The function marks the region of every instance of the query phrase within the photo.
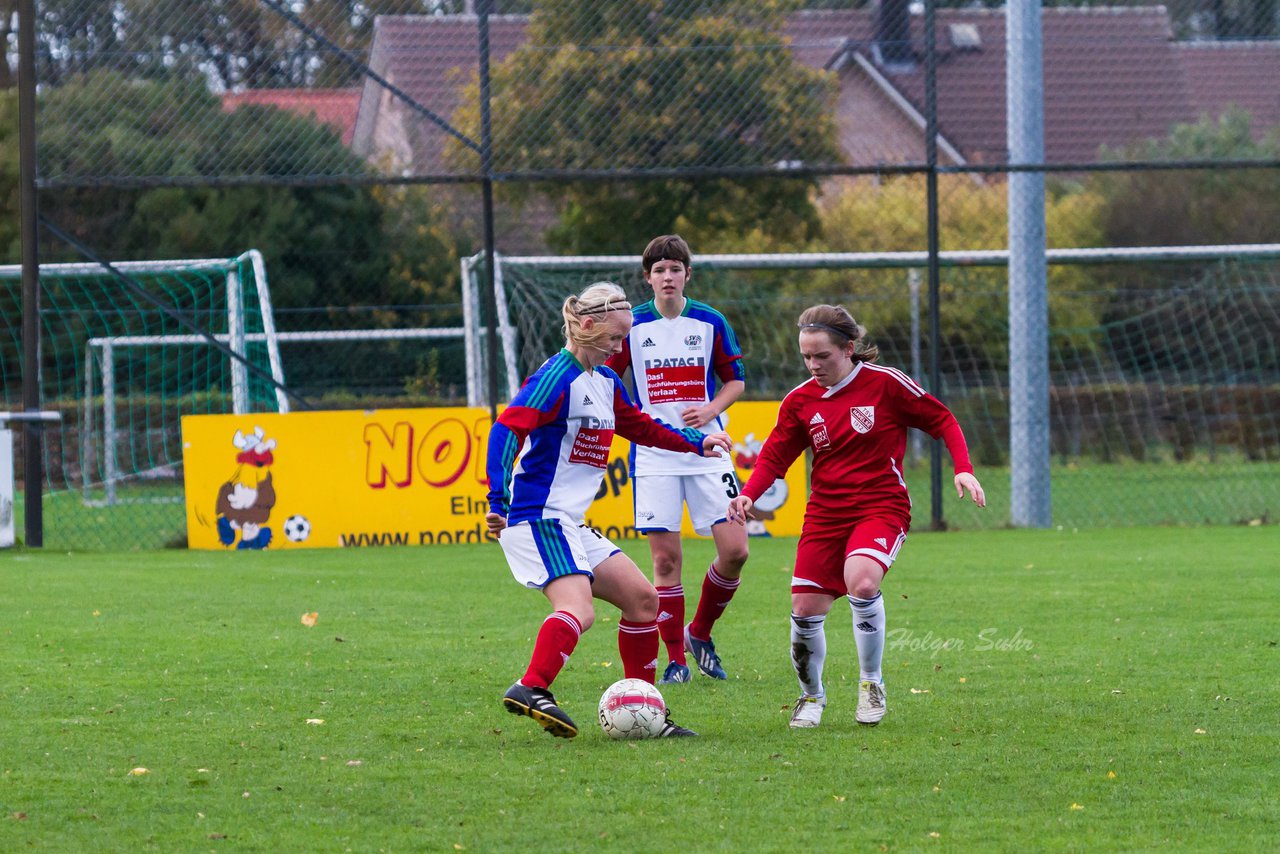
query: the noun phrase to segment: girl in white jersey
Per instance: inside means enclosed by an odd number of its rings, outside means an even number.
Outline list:
[[[748,536],[743,527],[726,523],[725,500],[737,496],[739,486],[731,459],[692,459],[660,449],[632,446],[631,461],[636,531],[646,534],[652,555],[654,583],[659,595],[659,630],[670,660],[659,684],[689,683],[691,674],[686,651],[699,671],[715,680],[727,678],[711,632],[735,595],[748,554]],[[636,399],[643,411],[666,422],[711,432],[725,428],[725,410],[742,394],[746,384],[741,351],[733,330],[722,314],[710,306],[684,296],[691,273],[690,248],[680,235],[665,235],[652,239],[642,254],[642,270],[655,298],[634,310],[634,324],[621,352],[607,362],[621,375],[629,370]],[[714,539],[716,556],[703,577],[696,611],[687,625],[682,573],[681,525],[686,505],[695,532]]]
[[[578,727],[557,704],[549,687],[594,619],[593,597],[609,602],[621,610],[618,641],[625,677],[654,681],[658,653],[657,593],[633,561],[584,522],[586,510],[600,488],[614,432],[633,441],[692,454],[729,452],[732,446],[726,434],[670,427],[643,414],[630,402],[617,374],[603,365],[608,356],[618,352],[632,325],[631,307],[618,285],[599,282],[563,303],[567,346],[533,373],[491,429],[487,457],[490,511],[486,519],[490,531],[497,535],[514,577],[524,586],[542,591],[554,609],[541,626],[526,674],[506,691],[502,702],[509,712],[531,717],[553,736],[575,737]],[[688,736],[696,734],[668,720],[661,736]]]

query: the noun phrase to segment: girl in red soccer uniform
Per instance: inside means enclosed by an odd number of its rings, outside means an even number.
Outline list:
[[[860,671],[857,722],[875,726],[887,709],[881,669],[886,615],[879,587],[907,537],[911,504],[902,471],[909,426],[944,440],[954,462],[956,492],[963,498],[966,490],[978,506],[986,506],[982,487],[974,475],[962,429],[948,408],[900,371],[874,364],[879,350],[863,341],[866,332],[842,306],[818,305],[806,309],[798,319],[800,352],[812,378],[791,391],[783,400],[776,423],[741,494],[729,502],[728,518],[742,525],[755,502],[807,448],[813,452],[811,488],[792,578],[791,656],[802,689],[789,724],[793,727],[818,727],[826,701],[822,675],[826,649],[824,621],[836,597],[846,595],[851,604]]]

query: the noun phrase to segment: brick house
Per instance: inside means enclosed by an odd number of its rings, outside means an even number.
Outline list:
[[[1257,137],[1280,125],[1280,41],[1175,42],[1170,17],[1163,6],[1044,9],[1042,16],[1046,161],[1066,164],[1093,162],[1104,145],[1112,148],[1149,138],[1163,138],[1174,124],[1219,117],[1232,103],[1250,111]],[[223,96],[227,110],[245,103],[269,104],[312,116],[339,129],[343,140],[384,175],[457,178],[460,167],[442,157],[449,136],[440,123],[450,123],[477,71],[478,33],[475,15],[383,16],[376,18],[368,62],[375,72],[417,102],[418,110],[368,78],[360,88],[340,90],[259,90]],[[862,167],[925,162],[923,22],[919,15],[903,17],[896,36],[870,10],[809,10],[788,16],[780,40],[800,63],[835,76],[836,118],[845,164]],[[999,164],[1006,161],[1005,12],[999,9],[942,9],[936,15],[938,154],[943,165]],[[534,198],[518,211],[499,203],[497,213],[504,252],[545,252],[540,235],[556,216],[546,199]],[[529,18],[520,14],[490,17],[490,56],[495,67],[526,41]],[[478,220],[478,194],[466,186],[439,187],[463,221]],[[512,109],[495,91],[494,128],[500,134],[503,111]]]
[[[1280,80],[1280,42],[1175,42],[1168,12],[1161,6],[1044,9],[1042,16],[1046,160],[1073,164],[1097,159],[1100,148],[1165,136],[1172,124],[1219,116],[1232,102],[1250,110],[1257,134],[1280,125],[1280,101],[1274,81]],[[847,164],[864,166],[924,161],[924,116],[923,22],[918,15],[907,20],[911,50],[887,51],[874,12],[863,10],[811,10],[792,14],[782,35],[799,63],[834,74],[838,82],[837,119]],[[935,18],[940,159],[951,164],[1005,162],[1005,11],[943,8]],[[386,16],[377,18],[369,60],[371,68],[446,122],[459,105],[463,87],[473,78],[478,61],[476,19],[461,16]],[[449,174],[441,158],[445,132],[372,81],[364,82],[352,144],[358,153],[398,173],[418,175]],[[526,40],[526,16],[495,16],[490,19],[491,62],[496,65]]]

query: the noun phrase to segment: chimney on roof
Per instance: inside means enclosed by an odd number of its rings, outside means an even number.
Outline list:
[[[973,52],[982,50],[982,39],[977,23],[952,23],[947,26],[951,45],[957,52]]]
[[[910,70],[914,65],[914,52],[911,45],[910,24],[910,0],[879,0],[876,21],[875,51],[877,62],[891,70]]]

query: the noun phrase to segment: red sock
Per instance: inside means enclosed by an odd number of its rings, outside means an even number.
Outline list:
[[[549,688],[575,648],[582,631],[577,619],[566,611],[555,611],[545,619],[538,634],[530,663],[525,674],[520,680],[526,687]]]
[[[657,622],[636,622],[620,619],[618,626],[618,646],[624,670],[624,677],[642,679],[653,685],[656,676],[659,635]]]
[[[682,585],[656,587],[659,598],[657,624],[661,639],[666,648],[669,660],[682,665],[686,664],[686,660],[683,637],[685,614],[685,599]]]
[[[730,603],[740,583],[740,579],[727,579],[717,573],[714,562],[709,568],[703,583],[700,599],[695,616],[689,627],[689,631],[692,636],[705,640],[710,639],[713,626]]]

